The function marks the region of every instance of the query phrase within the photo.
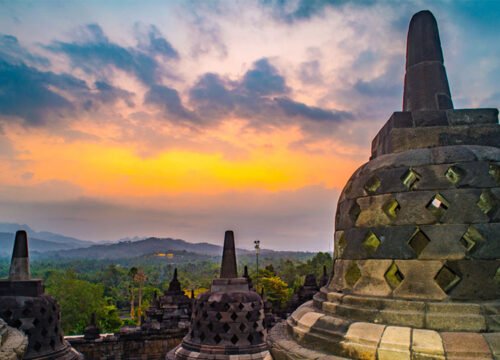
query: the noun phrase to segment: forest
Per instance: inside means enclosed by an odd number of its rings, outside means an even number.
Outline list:
[[[185,252],[180,253],[156,254],[127,259],[47,259],[39,258],[31,261],[32,278],[39,278],[44,280],[46,292],[56,298],[61,308],[61,322],[66,335],[81,334],[88,324],[92,313],[96,313],[98,324],[102,332],[114,332],[127,325],[134,326],[138,325],[140,317],[149,306],[155,292],[159,294],[167,289],[175,268],[178,268],[178,276],[186,295],[191,296],[191,290],[197,295],[208,290],[213,278],[218,277],[220,268],[220,257],[201,257]],[[255,255],[251,253],[239,256],[238,270],[241,275],[246,264],[257,291],[264,289],[267,299],[277,306],[285,307],[293,292],[303,284],[305,275],[314,273],[318,280],[322,274],[324,265],[330,271],[332,267],[332,256],[328,253],[291,253],[283,254],[271,252],[260,256],[258,276]],[[10,259],[3,256],[0,260],[0,278],[7,278]]]

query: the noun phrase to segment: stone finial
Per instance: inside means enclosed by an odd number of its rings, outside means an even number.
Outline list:
[[[444,63],[439,34],[436,19],[430,11],[426,10],[417,13],[411,18],[407,39],[406,68],[403,103],[403,111],[434,110],[440,110],[453,109],[453,105]]]
[[[100,330],[97,325],[97,321],[96,314],[94,311],[91,315],[90,323],[89,324],[84,330],[84,339],[87,340],[95,340],[100,338]]]
[[[9,280],[19,281],[20,280],[25,281],[30,279],[30,266],[29,262],[28,241],[27,233],[23,229],[16,232],[14,245],[11,262],[9,273]]]
[[[180,292],[181,290],[181,285],[179,281],[178,280],[178,272],[176,267],[174,270],[173,278],[169,284],[168,292]]]
[[[220,278],[238,278],[237,269],[235,248],[234,235],[233,231],[228,230],[225,233],[223,252],[222,261],[221,267]]]

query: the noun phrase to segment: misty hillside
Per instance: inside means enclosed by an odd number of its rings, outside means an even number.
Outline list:
[[[25,230],[27,233],[30,239],[33,238],[46,241],[52,243],[64,244],[60,248],[68,249],[71,248],[79,248],[89,246],[94,244],[93,242],[82,240],[75,238],[59,234],[46,231],[38,232],[34,230],[29,226],[25,224],[7,223],[0,223],[0,233],[10,233],[13,237],[17,230]],[[45,249],[42,247],[37,251],[45,251],[56,250],[54,249],[50,248]]]
[[[154,253],[185,252],[206,257],[221,256],[222,252],[222,246],[205,243],[190,243],[180,239],[164,238],[152,238],[136,241],[126,241],[110,244],[101,244],[83,248],[44,253],[44,257],[64,259],[108,259],[106,260],[135,258],[146,255],[156,254]],[[261,252],[262,256],[270,255],[277,256],[286,256],[296,254],[295,252],[280,252],[262,249]],[[242,249],[237,249],[238,256],[242,256],[249,255],[253,256],[254,252]]]
[[[89,247],[62,251],[55,253],[48,253],[46,256],[61,258],[69,258],[116,259],[132,258],[155,253],[161,252],[165,253],[173,251],[186,251],[192,253],[211,256],[216,256],[221,255],[223,247],[206,243],[199,243],[195,244],[189,243],[183,240],[167,238],[148,238],[148,239],[136,241],[126,241],[110,244],[93,245]]]
[[[34,237],[30,237],[29,242],[29,247],[30,253],[34,253],[50,251],[55,251],[71,249],[75,245],[61,243],[39,239]],[[12,253],[15,235],[14,233],[10,233],[0,232],[0,256],[4,257],[5,256],[10,257]]]

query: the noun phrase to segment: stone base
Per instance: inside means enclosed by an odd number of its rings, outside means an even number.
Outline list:
[[[191,351],[183,348],[182,345],[180,345],[168,353],[165,359],[168,360],[216,360],[214,359],[221,360],[273,360],[268,350],[260,352],[249,354],[224,354],[209,352],[201,352]]]
[[[344,295],[337,293],[328,293],[324,287],[321,293],[316,294],[315,299],[298,308],[285,323],[277,326],[270,331],[268,338],[271,353],[275,360],[322,359],[380,359],[491,359],[500,357],[500,331],[498,324],[500,305],[499,301],[486,304],[454,303],[425,303],[420,310],[417,304],[407,301],[377,298],[366,298]],[[490,315],[484,314],[486,308]],[[421,316],[422,322],[416,321]]]
[[[0,319],[0,359],[5,360],[18,360],[22,359],[28,345],[28,338],[20,331],[11,327],[8,327],[4,321]]]

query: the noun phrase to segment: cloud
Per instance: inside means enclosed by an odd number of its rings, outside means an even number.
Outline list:
[[[321,73],[321,68],[319,60],[312,60],[305,62],[301,63],[299,67],[299,71],[298,75],[301,81],[306,84],[322,84],[323,80]]]
[[[150,105],[155,105],[164,111],[165,115],[171,118],[173,117],[177,119],[184,120],[195,121],[196,119],[193,113],[184,107],[178,93],[175,89],[161,85],[153,85],[146,94],[145,97],[144,103]]]
[[[151,27],[148,34],[148,41],[139,45],[137,48],[124,47],[110,41],[98,24],[88,24],[80,29],[79,35],[79,39],[72,42],[55,41],[46,48],[53,52],[65,54],[71,61],[72,66],[80,69],[89,74],[98,75],[102,78],[107,78],[108,72],[114,68],[124,71],[135,76],[142,82],[147,85],[153,85],[157,83],[162,74],[160,66],[154,55],[160,54],[176,60],[179,56],[178,53],[167,40],[162,37],[156,27]]]
[[[31,53],[20,45],[18,40],[15,36],[4,34],[0,34],[0,58],[12,64],[20,64],[24,63],[29,64],[35,66],[37,65],[46,67],[50,65],[50,61],[46,58],[42,56],[36,55]]]
[[[252,67],[239,80],[231,81],[213,73],[204,74],[190,90],[189,95],[190,103],[198,114],[215,121],[232,116],[243,118],[249,120],[249,126],[255,127],[270,126],[288,126],[294,124],[298,125],[305,129],[312,129],[306,122],[320,123],[331,126],[344,121],[354,119],[354,115],[348,112],[311,106],[304,103],[295,101],[289,98],[290,89],[287,85],[285,79],[266,57],[255,62]]]
[[[316,16],[323,14],[325,9],[329,7],[340,7],[346,4],[352,4],[347,0],[260,0],[261,4],[263,7],[271,9],[273,15],[275,19],[289,23],[291,23],[295,21],[308,20]],[[358,0],[355,4],[358,6],[375,4],[376,0]]]
[[[29,66],[24,63],[24,59],[32,63],[46,63],[19,45],[16,38],[11,37],[8,41],[16,45],[9,48],[17,51],[0,52],[0,115],[21,118],[28,125],[42,125],[62,119],[78,110],[91,110],[100,104],[114,103],[120,99],[124,100],[129,106],[133,105],[130,92],[113,86],[105,82],[95,82],[95,89],[90,88],[85,81],[65,73],[58,74],[50,71],[42,71],[33,66]],[[20,55],[16,57],[12,56],[14,53]]]
[[[164,38],[160,31],[156,26],[152,25],[149,26],[145,32],[141,27],[142,26],[137,25],[136,28],[138,43],[139,41],[138,47],[144,51],[152,55],[160,55],[168,59],[173,59],[177,60],[181,57],[178,52],[169,41]]]

